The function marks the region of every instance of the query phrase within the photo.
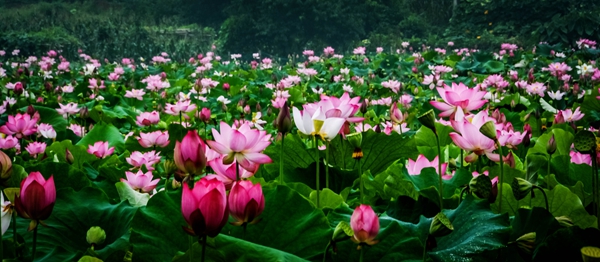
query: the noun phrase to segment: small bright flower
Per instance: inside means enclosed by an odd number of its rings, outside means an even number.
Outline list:
[[[556,91],[548,91],[547,93],[550,98],[558,101],[563,99],[563,97],[566,93],[558,90]]]
[[[66,119],[68,116],[69,115],[74,115],[78,113],[80,109],[78,108],[78,104],[76,103],[71,102],[65,105],[59,103],[60,108],[56,109],[56,111]]]
[[[545,94],[544,93],[546,90],[546,85],[545,87],[544,83],[536,82],[534,83],[528,84],[526,87],[526,91],[531,95],[539,95],[540,97],[544,97]]]
[[[574,122],[580,120],[584,117],[585,114],[580,112],[580,107],[577,107],[574,112],[570,109],[560,110],[559,109],[556,115],[558,116],[560,113],[564,122],[571,123],[569,122]]]
[[[141,101],[143,100],[143,96],[146,94],[144,90],[142,89],[134,89],[130,90],[126,90],[126,94],[123,96],[127,98],[132,98],[137,99]]]
[[[181,204],[182,214],[189,227],[184,229],[188,234],[196,236],[203,236],[216,237],[219,233],[227,221],[229,216],[227,204],[227,197],[225,187],[221,181],[213,177],[202,177],[194,186],[192,190],[187,183],[183,186],[183,190]]]
[[[85,130],[84,127],[81,126],[77,124],[70,124],[68,128],[69,130],[73,131],[73,133],[79,137],[83,137],[82,136]]]
[[[94,155],[98,158],[104,158],[114,153],[115,147],[110,147],[109,149],[109,145],[108,141],[98,141],[93,145],[89,145],[88,148],[87,152]]]
[[[160,152],[157,153],[157,152],[153,150],[148,152],[142,153],[138,151],[136,151],[132,152],[130,156],[126,159],[127,163],[128,163],[134,167],[131,169],[139,169],[143,166],[145,166],[147,171],[153,171],[154,169],[153,165],[159,163],[161,159]]]
[[[594,72],[594,68],[590,65],[588,65],[584,63],[584,64],[576,66],[577,70],[577,74],[582,75],[580,76],[585,76]]]
[[[31,142],[33,143],[29,143],[26,147],[26,151],[34,158],[37,158],[38,155],[44,153],[47,145],[43,142]]]
[[[327,118],[325,114],[320,107],[311,115],[306,109],[303,113],[295,107],[293,109],[293,118],[296,125],[300,132],[306,135],[314,136],[318,136],[325,140],[331,141],[340,131],[342,127],[346,121],[344,118],[337,117],[333,117]]]
[[[168,104],[168,102],[165,106],[165,113],[176,116],[179,116],[180,113],[186,113],[191,112],[197,108],[197,106],[196,105],[191,103],[191,99],[186,101],[178,101],[174,104]]]
[[[253,116],[250,122],[251,123],[251,127],[254,127],[258,129],[258,130],[262,130],[264,129],[262,125],[266,124],[267,123],[266,121],[261,119],[262,115],[262,113],[260,112],[255,112],[257,113],[253,113]]]
[[[225,105],[230,104],[231,102],[231,101],[223,96],[219,96],[217,99],[217,101],[223,103]]]
[[[353,54],[358,55],[364,55],[366,50],[366,48],[361,46],[362,47],[358,47],[353,50]]]
[[[19,140],[11,135],[9,135],[4,138],[3,139],[0,135],[0,149],[3,149],[8,150],[14,148],[19,148]]]
[[[481,108],[488,101],[481,99],[488,93],[485,91],[481,91],[477,88],[470,88],[461,83],[457,84],[453,82],[451,87],[446,85],[442,88],[437,88],[438,93],[444,102],[432,101],[429,103],[434,107],[442,111],[439,115],[441,117],[446,117],[454,115],[458,109],[461,109],[464,113]]]
[[[49,139],[53,139],[56,138],[56,132],[54,129],[52,125],[45,123],[40,123],[38,126],[37,130],[38,134],[39,134],[45,138]]]
[[[161,147],[165,147],[169,145],[169,136],[168,131],[156,131],[152,132],[146,133],[141,132],[138,141],[142,147],[147,148],[158,146]]]
[[[439,156],[437,156],[430,162],[424,155],[420,154],[416,161],[409,159],[407,164],[408,174],[411,175],[420,175],[423,168],[433,167],[437,174],[438,172]],[[442,163],[442,169],[443,179],[450,179],[453,177],[450,175],[446,175],[446,171],[448,163]]]
[[[140,115],[136,117],[136,124],[141,127],[148,126],[150,126],[154,124],[158,124],[160,121],[160,117],[158,112],[157,111],[153,111],[151,112],[144,112],[140,114]]]
[[[7,135],[13,135],[17,138],[20,139],[27,136],[31,135],[37,132],[36,124],[38,120],[38,117],[32,117],[28,114],[24,114],[18,113],[15,116],[11,115],[8,116],[8,120],[4,126],[0,127],[0,132]]]
[[[249,171],[253,171],[253,164],[260,164],[271,163],[272,161],[270,157],[261,152],[271,143],[269,139],[271,136],[264,131],[253,129],[246,123],[242,124],[237,130],[231,127],[224,122],[220,122],[220,133],[215,129],[211,130],[215,141],[207,141],[208,144],[212,149],[221,154],[226,155],[223,160],[224,165],[233,163],[234,159],[244,168]]]
[[[121,182],[123,182],[128,185],[134,190],[143,193],[148,193],[152,192],[155,188],[160,180],[161,179],[156,179],[152,180],[153,176],[151,170],[145,173],[140,170],[136,174],[128,171],[125,172],[127,179],[121,178]]]

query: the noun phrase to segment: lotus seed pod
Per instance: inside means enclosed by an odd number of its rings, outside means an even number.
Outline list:
[[[435,120],[435,116],[433,110],[430,110],[418,117],[419,122],[423,125],[429,128],[435,133],[436,133]]]
[[[431,223],[429,231],[429,235],[436,237],[440,237],[445,236],[451,233],[454,229],[452,224],[448,218],[444,213],[440,212],[433,219]]]
[[[515,199],[520,200],[524,198],[532,191],[533,185],[532,183],[522,178],[515,177],[513,181],[511,187],[512,185],[513,192]]]

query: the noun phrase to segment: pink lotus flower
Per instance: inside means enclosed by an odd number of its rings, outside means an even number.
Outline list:
[[[505,146],[511,149],[516,149],[519,144],[521,144],[526,134],[525,132],[521,133],[522,132],[515,132],[512,130],[508,131],[504,130],[499,130],[498,129],[497,134],[498,141],[501,146]]]
[[[559,113],[561,115],[563,120],[568,123],[573,122],[580,120],[584,117],[585,114],[580,112],[580,107],[577,107],[574,112],[570,109],[560,110],[559,109],[556,115],[558,117]]]
[[[444,102],[433,101],[429,102],[432,106],[442,111],[439,115],[441,117],[453,116],[460,107],[465,113],[481,108],[488,100],[481,100],[487,92],[485,91],[481,91],[477,88],[470,88],[462,83],[457,84],[452,82],[452,88],[444,84],[444,88],[437,88],[439,94]]]
[[[35,228],[40,220],[48,219],[53,209],[56,199],[56,190],[54,180],[52,175],[47,181],[39,172],[32,172],[21,182],[20,195],[15,196],[15,209],[20,216],[27,219],[31,219],[32,221],[29,226],[29,231]]]
[[[195,183],[194,189],[190,189],[188,184],[184,184],[183,189],[181,206],[182,214],[189,227],[184,227],[184,230],[189,234],[196,236],[203,236],[216,237],[224,226],[228,219],[229,213],[227,203],[227,197],[224,185],[218,179],[212,178],[204,177]]]
[[[358,47],[353,50],[353,54],[358,55],[364,55],[366,50],[366,48],[361,46],[362,47]]]
[[[362,204],[361,203],[354,211],[351,217],[350,224],[354,232],[352,239],[353,242],[361,244],[361,243],[365,243],[369,245],[374,245],[380,241],[374,239],[379,233],[380,226],[378,217],[370,206]]]
[[[45,153],[46,145],[47,147],[46,143],[42,142],[31,142],[26,146],[26,150],[33,158],[37,158],[38,154],[42,154]]]
[[[138,140],[138,141],[142,147],[147,148],[159,146],[160,147],[165,147],[169,145],[169,136],[168,131],[153,131],[155,132],[146,133],[140,132],[140,136]]]
[[[71,102],[66,105],[60,104],[58,105],[61,107],[55,110],[66,119],[68,116],[69,115],[73,115],[77,114],[80,110],[77,103],[76,103]]]
[[[17,138],[20,139],[27,136],[31,135],[37,132],[36,124],[39,118],[37,115],[33,118],[28,114],[24,114],[18,113],[14,116],[10,115],[9,114],[7,123],[0,128],[0,132],[7,135],[13,135]]]
[[[253,224],[259,222],[258,216],[264,211],[265,202],[260,182],[255,185],[250,181],[236,181],[233,185],[229,194],[228,203],[229,210],[232,216],[236,220],[231,224],[238,226],[246,224]]]
[[[432,167],[435,169],[436,173],[438,173],[439,156],[437,156],[430,162],[424,155],[420,154],[416,161],[409,159],[407,164],[408,174],[411,175],[420,175],[423,168]],[[448,163],[442,163],[442,174],[443,174],[442,178],[447,180],[452,178],[452,175],[446,175],[446,171]]]
[[[128,171],[125,172],[127,179],[121,178],[121,182],[123,182],[130,186],[134,190],[138,191],[142,193],[149,193],[154,190],[160,180],[161,179],[156,179],[152,180],[153,176],[151,170],[145,173],[140,170],[136,174]]]
[[[196,109],[198,107],[194,104],[191,104],[191,103],[190,99],[186,101],[178,101],[174,104],[168,104],[168,102],[165,106],[165,113],[176,116],[179,116],[180,113],[187,113],[192,111]]]
[[[208,123],[211,119],[211,110],[207,108],[202,108],[202,109],[198,115],[198,118],[205,123]]]
[[[382,82],[381,85],[386,88],[388,88],[393,92],[397,94],[400,89],[402,86],[402,85],[399,81],[395,80],[387,80],[389,81]]]
[[[140,114],[140,115],[136,117],[136,124],[141,127],[146,126],[150,126],[154,124],[158,124],[160,121],[160,117],[158,112],[157,111],[153,111],[151,112],[144,112]]]
[[[45,123],[40,123],[38,126],[37,131],[39,134],[45,138],[49,139],[53,139],[56,138],[56,132],[53,127],[52,125]]]
[[[77,124],[72,124],[67,128],[72,131],[73,131],[73,133],[79,137],[82,137],[85,130],[84,127],[81,126]]]
[[[145,166],[147,171],[153,171],[154,169],[153,165],[157,163],[161,160],[160,152],[157,153],[157,152],[153,150],[148,152],[142,153],[138,151],[136,151],[132,152],[130,156],[126,159],[127,163],[138,169],[142,167],[143,166]]]
[[[88,148],[87,152],[94,155],[98,158],[104,158],[111,155],[114,152],[115,148],[111,146],[109,149],[109,145],[108,141],[98,141],[93,145],[89,145]]]
[[[181,172],[189,174],[196,175],[201,174],[206,166],[207,161],[206,157],[205,144],[196,131],[190,130],[186,135],[181,142],[177,141],[176,142],[174,154],[174,162]]]
[[[269,156],[261,153],[271,142],[269,140],[271,136],[264,131],[253,129],[246,123],[242,124],[238,129],[231,127],[224,122],[220,122],[220,134],[217,130],[213,129],[212,130],[214,141],[207,141],[208,144],[212,149],[221,154],[226,155],[223,159],[223,164],[231,164],[235,159],[240,166],[249,171],[254,172],[255,164],[260,164],[271,163],[272,161]]]
[[[19,148],[19,140],[11,135],[9,135],[4,138],[0,137],[0,149],[4,149],[6,150],[14,148]]]
[[[449,135],[455,144],[462,149],[472,153],[464,159],[468,162],[474,162],[480,156],[484,154],[497,163],[499,160],[499,155],[492,152],[495,150],[495,142],[491,139],[482,134],[479,130],[481,126],[486,122],[482,121],[478,120],[484,118],[482,117],[474,118],[470,121],[464,118],[460,118],[461,115],[457,115],[457,120],[452,120],[451,122],[454,129],[459,133],[453,132],[449,134]],[[484,115],[480,113],[476,116]]]
[[[127,98],[132,98],[137,99],[140,101],[144,100],[143,99],[143,96],[146,94],[144,90],[142,89],[134,89],[130,90],[126,90],[126,94],[123,96]]]
[[[324,54],[324,56],[333,56],[335,51],[332,47],[328,46],[329,47],[324,48],[323,52]]]
[[[592,164],[591,156],[588,154],[584,154],[574,151],[570,151],[570,153],[571,163],[578,164],[586,164],[591,166]]]

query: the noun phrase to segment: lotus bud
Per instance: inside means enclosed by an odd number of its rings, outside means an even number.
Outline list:
[[[161,72],[160,76],[162,81],[164,81],[167,77],[166,73],[165,72]]]
[[[97,226],[93,226],[87,231],[86,238],[87,242],[93,246],[101,244],[105,241],[106,237],[106,233],[105,232],[101,227]]]
[[[512,183],[513,194],[514,194],[516,200],[520,200],[526,197],[533,189],[533,184],[530,182],[522,178],[516,177],[515,177]]]
[[[492,193],[492,184],[491,180],[489,176],[483,175],[479,175],[479,176],[472,178],[469,184],[469,188],[472,194],[481,199],[488,199],[491,197]]]
[[[211,117],[211,113],[210,109],[206,108],[202,108],[202,109],[199,116],[200,120],[206,123],[210,122]]]
[[[522,141],[522,144],[526,147],[528,147],[530,145],[531,139],[530,141],[531,131],[531,126],[527,123],[526,123],[523,128],[523,133],[524,131],[525,135]]]
[[[262,107],[261,107],[260,103],[257,103],[255,107],[256,112],[261,112],[262,111]]]
[[[245,105],[244,109],[243,107],[243,111],[245,114],[249,114],[251,113],[251,109],[250,109],[249,105]]]
[[[565,227],[569,227],[574,226],[574,224],[572,220],[569,217],[565,216],[558,216],[560,217],[555,217],[555,218],[561,226]]]
[[[79,112],[79,117],[83,119],[87,119],[89,116],[89,112],[88,108],[84,106],[84,107],[81,108]]]
[[[575,149],[581,153],[588,154],[593,154],[596,148],[596,138],[593,132],[587,131],[588,130],[583,130],[581,131],[580,131],[575,135],[574,142]]]
[[[280,133],[285,134],[289,133],[293,127],[292,124],[289,107],[287,100],[282,107],[281,107],[278,115],[276,119],[275,120],[275,125]]]
[[[382,132],[381,127],[380,123],[379,125],[378,123],[375,127],[374,131],[377,133],[381,133]]]
[[[557,147],[554,134],[552,134],[552,135],[549,141],[548,140],[547,149],[547,153],[550,155],[554,154],[557,148]]]
[[[354,233],[350,225],[346,221],[342,221],[340,222],[339,222],[335,229],[331,240],[334,242],[337,242],[349,239],[354,235]]]
[[[68,148],[67,150],[66,148],[65,156],[67,163],[72,164],[73,164],[75,160],[74,161],[74,157],[73,155]]]
[[[497,140],[497,134],[495,124],[494,125],[493,121],[488,121],[484,125],[483,124],[479,130],[482,134],[491,139],[495,141]]]
[[[364,99],[361,104],[359,109],[361,113],[362,115],[363,113],[363,115],[367,113],[368,107],[368,100],[366,99]]]
[[[230,89],[230,84],[228,83],[223,83],[223,85],[222,86],[225,91],[229,91]]]
[[[45,82],[44,85],[44,87],[47,92],[51,92],[53,89],[52,83],[48,82]]]
[[[0,151],[0,176],[2,180],[6,180],[10,178],[12,174],[12,162],[9,156],[2,151]]]
[[[509,242],[509,244],[516,244],[519,249],[528,254],[531,254],[533,251],[535,246],[536,236],[536,232],[531,232],[523,235],[513,242]]]
[[[34,109],[33,105],[29,105],[26,110],[26,113],[32,117],[34,117],[35,113],[37,112],[35,108]]]
[[[433,219],[431,223],[429,231],[429,235],[430,235],[434,237],[440,237],[445,236],[451,233],[454,229],[452,224],[448,218],[443,212],[439,212]]]
[[[428,127],[430,129],[435,133],[438,133],[436,132],[435,121],[435,116],[433,110],[429,110],[424,114],[418,117],[419,122],[424,126]]]
[[[586,246],[588,247],[583,247],[581,250],[582,258],[584,262],[600,262],[600,248],[592,246]]]

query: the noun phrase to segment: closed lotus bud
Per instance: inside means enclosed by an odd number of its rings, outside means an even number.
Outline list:
[[[37,111],[36,110],[33,106],[34,105],[29,105],[27,108],[26,113],[32,117],[34,116]]]
[[[565,227],[569,227],[574,226],[574,224],[572,220],[569,217],[565,216],[558,216],[560,217],[555,217],[555,218],[561,226]]]
[[[554,154],[557,148],[557,147],[554,134],[552,134],[552,135],[549,141],[548,140],[547,149],[547,153],[550,155]]]
[[[45,82],[44,85],[44,87],[47,92],[51,92],[53,89],[52,83],[48,82]]]
[[[166,73],[165,72],[161,72],[160,76],[162,81],[164,81],[167,77]]]
[[[12,173],[12,162],[9,156],[7,155],[2,151],[0,151],[0,176],[2,180],[6,180],[11,177]]]
[[[202,109],[199,116],[200,120],[204,122],[205,123],[209,123],[211,119],[211,113],[210,109],[206,108],[202,108]]]
[[[255,107],[256,112],[261,112],[262,111],[262,107],[261,107],[260,103],[257,103]]]
[[[83,119],[87,119],[89,116],[89,112],[88,108],[84,106],[84,107],[81,108],[79,112],[79,117]]]
[[[46,180],[40,172],[31,172],[26,178],[22,180],[19,195],[15,197],[14,207],[17,212],[21,217],[32,220],[29,226],[28,230],[32,230],[37,227],[40,220],[48,219],[52,212],[56,199],[56,190],[53,176]]]
[[[183,186],[181,205],[182,214],[189,227],[184,227],[185,232],[191,235],[203,237],[205,236],[216,237],[228,220],[229,212],[227,205],[227,197],[224,184],[215,177],[204,177],[196,182],[192,190],[187,184]]]
[[[72,164],[73,164],[75,160],[74,161],[74,157],[73,155],[68,148],[67,150],[66,148],[65,156],[67,163]]]
[[[355,132],[357,133],[353,133],[346,135],[346,138],[351,145],[356,148],[361,148],[362,146],[362,133],[360,132]]]
[[[105,241],[106,237],[106,233],[105,232],[101,227],[97,226],[93,226],[87,231],[86,238],[87,242],[93,246],[101,244]]]
[[[523,235],[513,242],[509,242],[509,244],[516,244],[519,249],[524,252],[528,254],[531,254],[535,248],[536,234],[536,232],[531,232]]]
[[[528,147],[530,145],[531,141],[530,137],[531,135],[531,126],[527,123],[526,123],[523,128],[523,132],[525,133],[524,137],[522,141],[522,144],[526,147]]]
[[[245,108],[244,106],[243,110],[245,114],[249,114],[251,113],[251,109],[250,109],[249,105],[245,105]]]
[[[379,232],[380,227],[379,218],[375,213],[371,207],[367,205],[361,204],[354,211],[351,217],[350,223],[351,227],[354,232],[352,239],[353,242],[361,244],[364,243],[369,245],[373,245],[379,242],[379,241],[375,239]]]
[[[276,119],[275,120],[275,124],[277,128],[280,133],[285,134],[289,133],[293,127],[292,124],[289,107],[287,100],[283,106],[282,106]]]
[[[574,142],[575,149],[581,153],[588,154],[593,154],[596,148],[596,138],[593,132],[587,131],[588,130],[583,130],[581,131],[580,131],[575,135]]]
[[[16,95],[20,95],[23,94],[24,90],[24,87],[22,83],[21,82],[17,82],[14,87],[14,92]]]
[[[340,221],[334,230],[334,232],[331,240],[335,242],[337,242],[349,239],[354,235],[354,233],[350,225],[345,221]]]
[[[177,141],[175,146],[174,153],[174,160],[175,164],[181,172],[190,174],[195,175],[201,174],[206,166],[207,161],[206,157],[205,152],[206,147],[203,141],[195,130],[190,130],[186,135],[181,142]]]
[[[236,221],[230,224],[237,226],[248,224],[254,224],[262,220],[257,216],[260,216],[264,209],[265,202],[260,183],[254,184],[250,181],[236,181],[231,188],[228,199],[228,206],[230,213],[235,220]]]
[[[526,197],[533,189],[533,184],[530,182],[522,178],[515,177],[513,181],[511,186],[512,186],[513,193],[516,200],[520,200]]]
[[[600,248],[592,246],[586,246],[588,247],[583,247],[581,250],[582,258],[584,262],[600,262]]]
[[[492,194],[492,184],[491,180],[489,176],[483,175],[479,175],[479,176],[472,178],[469,184],[469,188],[472,194],[481,199],[490,199],[490,198]]]
[[[435,116],[433,110],[429,110],[424,114],[418,117],[419,122],[424,126],[428,127],[430,129],[435,133],[438,133],[436,132],[435,121]]]
[[[361,104],[359,109],[361,113],[362,115],[363,113],[363,115],[367,113],[368,109],[368,100],[366,99],[364,99]]]
[[[445,214],[443,212],[439,212],[433,219],[431,223],[429,231],[429,235],[436,237],[440,237],[445,236],[451,233],[454,229],[452,224]]]
[[[495,124],[494,125],[493,121],[488,121],[484,125],[483,124],[479,130],[482,134],[491,139],[495,141],[497,140],[497,134]]]
[[[225,91],[229,91],[230,89],[230,84],[228,83],[224,83],[222,86]]]

